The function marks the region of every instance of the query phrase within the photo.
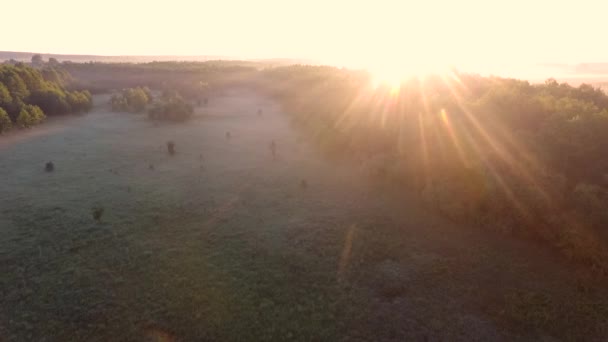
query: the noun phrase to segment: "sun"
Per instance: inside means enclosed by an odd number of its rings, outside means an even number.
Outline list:
[[[385,86],[390,88],[392,92],[398,91],[402,83],[407,80],[413,78],[423,78],[432,75],[443,75],[448,72],[450,68],[447,63],[442,63],[435,61],[410,61],[406,60],[400,61],[387,61],[383,60],[376,63],[366,68],[371,75],[371,79],[373,87]]]

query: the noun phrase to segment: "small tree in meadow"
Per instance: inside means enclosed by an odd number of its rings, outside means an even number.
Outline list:
[[[168,152],[170,155],[174,155],[175,153],[175,143],[172,141],[168,141],[167,144],[167,148]]]

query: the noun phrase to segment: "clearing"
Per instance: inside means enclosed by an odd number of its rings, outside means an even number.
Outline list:
[[[589,285],[563,259],[531,243],[451,223],[403,196],[395,195],[354,166],[324,159],[271,99],[245,90],[234,90],[212,99],[191,121],[181,124],[156,124],[140,114],[110,113],[105,97],[100,97],[92,114],[54,120],[35,129],[0,138],[0,340],[75,341],[142,340],[160,341],[353,340],[359,341],[518,340],[600,339],[606,336],[606,292]],[[175,141],[176,155],[168,155],[166,142]],[[104,208],[100,221],[93,219],[92,208]],[[54,162],[54,172],[43,170],[47,161]],[[269,145],[275,140],[277,155],[274,159]]]

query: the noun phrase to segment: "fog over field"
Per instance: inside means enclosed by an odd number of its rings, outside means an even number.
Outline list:
[[[382,341],[608,341],[608,49],[603,42],[608,1],[449,0],[321,0],[123,1],[32,0],[3,2],[0,47],[0,342],[43,341]]]
[[[519,319],[519,302],[531,295],[552,300],[544,311],[568,307],[567,299],[578,297],[577,283],[550,253],[503,236],[462,227],[436,215],[433,211],[369,178],[369,165],[331,162],[294,128],[278,103],[265,96],[238,88],[215,97],[186,124],[158,125],[141,116],[110,113],[106,95],[95,97],[95,109],[85,116],[53,120],[31,131],[4,137],[0,144],[0,194],[3,236],[0,246],[3,268],[0,332],[11,340],[132,340],[174,338],[181,340],[241,340],[245,334],[253,339],[290,340],[328,339],[435,340],[535,340],[542,335],[524,333],[501,325],[502,316]],[[594,322],[578,319],[566,326],[578,330]],[[105,209],[101,221],[92,220],[91,209],[98,207]],[[166,141],[175,142],[176,155],[167,154]],[[43,172],[47,160],[56,165],[53,173]],[[501,302],[505,294],[517,301],[505,307]],[[277,147],[274,159],[269,145],[273,140]]]

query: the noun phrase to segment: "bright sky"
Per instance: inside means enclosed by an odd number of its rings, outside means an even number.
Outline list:
[[[605,38],[608,0],[562,0],[421,0],[417,1],[365,0],[219,0],[215,1],[177,0],[106,0],[97,2],[78,0],[27,0],[23,1],[5,1],[2,5],[4,31],[0,43],[0,50],[52,53],[116,55],[219,55],[252,58],[280,57],[307,58],[350,66],[372,66],[393,67],[407,63],[412,68],[422,68],[448,64],[467,69],[510,68],[514,65],[542,62],[567,63],[608,61],[608,45]]]

